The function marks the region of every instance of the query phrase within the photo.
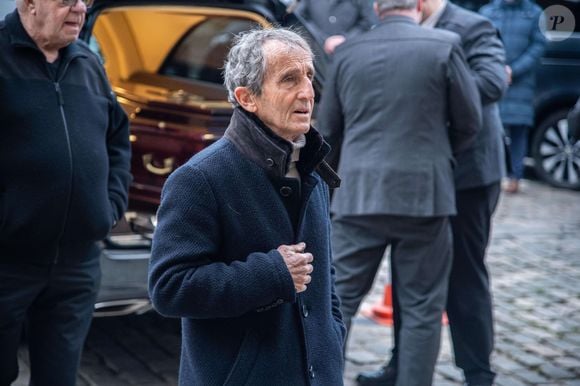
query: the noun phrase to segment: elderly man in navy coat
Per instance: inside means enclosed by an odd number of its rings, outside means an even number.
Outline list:
[[[312,53],[306,41],[293,32],[281,29],[251,31],[238,37],[227,58],[224,75],[229,97],[235,108],[225,136],[174,172],[165,185],[153,242],[149,287],[154,307],[164,315],[181,317],[183,342],[180,371],[180,385],[342,385],[342,355],[345,330],[334,289],[333,270],[331,263],[328,185],[323,176],[335,187],[339,180],[323,160],[330,148],[310,125],[314,102],[313,78],[314,72]]]

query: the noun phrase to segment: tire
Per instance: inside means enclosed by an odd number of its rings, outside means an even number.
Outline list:
[[[532,143],[531,154],[534,160],[534,167],[537,174],[541,179],[553,186],[570,189],[580,190],[580,138],[572,139],[568,129],[567,110],[559,110],[549,116],[541,122],[534,134]]]

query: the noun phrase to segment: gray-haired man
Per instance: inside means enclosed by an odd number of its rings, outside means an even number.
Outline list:
[[[194,157],[170,176],[164,188],[153,245],[150,272],[150,292],[155,308],[163,314],[182,318],[183,345],[180,372],[180,385],[342,385],[342,354],[345,331],[334,289],[330,247],[329,197],[327,184],[319,174],[337,178],[323,161],[330,148],[310,125],[314,102],[312,53],[306,42],[294,32],[282,29],[253,30],[238,37],[227,58],[224,75],[229,97],[235,108],[225,137]]]
[[[381,21],[373,30],[349,40],[336,50],[331,72],[326,81],[319,114],[320,127],[333,149],[333,160],[339,159],[338,169],[344,183],[333,198],[333,246],[337,276],[336,284],[347,326],[370,288],[386,248],[390,245],[394,302],[399,306],[400,330],[395,336],[398,363],[394,365],[399,386],[430,386],[439,348],[442,314],[445,307],[452,254],[452,242],[449,216],[456,214],[453,175],[454,155],[471,144],[480,127],[480,99],[476,86],[463,56],[458,35],[445,31],[429,31],[418,26],[422,0],[378,0],[374,5]],[[363,385],[382,385],[395,381],[392,373],[381,371],[377,374],[363,374],[357,380]]]

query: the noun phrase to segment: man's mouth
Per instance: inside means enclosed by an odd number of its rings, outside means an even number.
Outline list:
[[[64,25],[71,27],[75,27],[80,28],[80,23],[76,21],[65,21]]]

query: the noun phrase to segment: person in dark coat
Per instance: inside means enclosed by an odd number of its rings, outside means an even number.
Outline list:
[[[97,242],[105,238],[115,222],[122,216],[127,204],[130,154],[128,120],[113,94],[98,57],[82,42],[77,39],[85,18],[88,2],[75,0],[17,0],[17,9],[0,22],[0,221],[0,386],[8,385],[18,377],[18,349],[25,325],[30,359],[30,383],[39,386],[70,386],[75,384],[84,341],[89,328],[100,280],[100,250]]]
[[[491,20],[500,33],[506,50],[506,60],[510,75],[510,85],[500,104],[500,111],[502,122],[510,139],[511,161],[512,165],[506,189],[507,193],[516,193],[519,189],[519,181],[523,176],[524,166],[523,161],[527,152],[529,131],[534,124],[534,96],[536,83],[535,72],[545,48],[546,40],[541,31],[539,25],[542,9],[536,4],[530,0],[494,0],[480,9],[480,13]]]
[[[310,124],[314,103],[312,51],[304,39],[295,33],[284,29],[252,30],[238,36],[228,55],[224,73],[225,83],[234,112],[224,137],[192,158],[169,177],[164,187],[158,215],[158,225],[154,234],[149,275],[149,289],[154,308],[164,315],[182,318],[182,351],[179,379],[181,385],[342,385],[343,345],[346,332],[334,288],[334,270],[331,263],[329,205],[329,182],[334,187],[340,181],[323,159],[330,150],[328,145]]]
[[[342,301],[342,309],[347,327],[370,289],[386,248],[390,245],[393,294],[400,311],[401,328],[394,338],[398,349],[397,386],[430,385],[440,343],[441,319],[445,307],[449,274],[451,266],[452,241],[449,217],[455,214],[454,156],[471,146],[480,127],[481,116],[480,97],[460,47],[460,38],[454,33],[438,30],[428,31],[418,25],[422,1],[380,0],[375,3],[381,22],[370,31],[347,41],[336,50],[332,68],[325,82],[318,117],[321,131],[332,147],[331,164],[337,163],[344,186],[335,192],[331,208],[333,213],[333,246],[337,276],[337,291]],[[359,384],[367,384],[364,376],[358,376]]]
[[[337,46],[341,44],[346,40],[368,30],[379,21],[378,20],[372,8],[372,2],[369,0],[300,0],[296,12],[303,17],[306,23],[315,31],[315,36],[322,38],[324,51],[328,54],[332,54]]]
[[[486,249],[490,238],[492,217],[499,199],[502,179],[505,175],[505,159],[502,127],[498,104],[508,86],[507,75],[505,68],[505,50],[496,29],[488,19],[444,0],[425,0],[423,16],[425,25],[452,31],[460,35],[465,55],[479,90],[482,107],[482,128],[471,147],[457,154],[455,176],[457,215],[451,218],[454,254],[448,293],[447,309],[456,365],[462,369],[467,386],[492,386],[495,375],[489,362],[494,343],[493,310],[489,275],[485,262]]]

